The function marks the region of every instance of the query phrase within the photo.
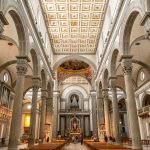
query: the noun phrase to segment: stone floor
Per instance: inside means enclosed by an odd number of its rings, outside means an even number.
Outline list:
[[[86,146],[79,144],[81,143],[73,144],[71,143],[69,144],[62,149],[63,150],[89,150]]]
[[[68,145],[63,148],[62,150],[89,150],[86,146],[79,144],[81,143],[73,144],[72,143]],[[143,150],[150,150],[150,146],[143,146]],[[25,145],[20,145],[19,148],[26,148],[27,146],[27,144],[23,144]],[[0,147],[0,150],[7,150],[7,147]]]
[[[23,144],[25,145],[19,145],[19,148],[26,148],[27,146],[27,144]],[[0,150],[7,150],[7,147],[0,147]]]

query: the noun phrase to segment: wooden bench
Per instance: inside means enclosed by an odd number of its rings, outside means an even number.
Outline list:
[[[122,143],[127,145],[129,146],[132,146],[132,139],[128,138],[124,139],[123,138]],[[150,140],[147,140],[143,139],[142,141],[141,139],[142,145],[150,146]]]
[[[103,143],[99,142],[84,142],[84,144],[88,147],[93,150],[112,150],[110,149],[115,150],[131,150],[131,148],[127,148],[122,146],[123,145],[117,145],[101,142]]]
[[[64,141],[57,141],[53,142],[44,144],[35,145],[27,147],[29,148],[19,149],[22,150],[59,150],[67,143]]]

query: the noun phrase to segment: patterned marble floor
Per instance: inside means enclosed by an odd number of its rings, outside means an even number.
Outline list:
[[[75,144],[71,143],[70,144],[64,147],[63,150],[89,150],[85,145],[81,145],[80,143]]]
[[[63,148],[63,150],[89,150],[86,146],[79,144],[81,143],[73,144],[72,143],[68,145]]]

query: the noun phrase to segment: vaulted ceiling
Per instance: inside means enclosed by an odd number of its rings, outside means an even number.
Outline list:
[[[106,8],[106,4],[107,0],[41,0],[42,2],[43,9],[45,14],[45,18],[48,26],[52,48],[55,54],[81,53],[86,54],[94,54],[96,51],[100,33],[101,32],[102,24],[104,19],[104,15]]]

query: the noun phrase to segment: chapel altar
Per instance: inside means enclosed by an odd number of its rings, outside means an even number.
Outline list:
[[[71,137],[74,136],[79,138],[81,133],[80,122],[80,120],[76,117],[74,116],[70,121],[70,129],[69,133]]]

